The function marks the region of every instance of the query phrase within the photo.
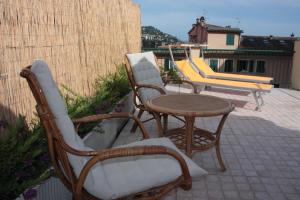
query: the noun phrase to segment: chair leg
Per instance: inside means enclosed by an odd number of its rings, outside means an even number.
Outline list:
[[[253,92],[253,93],[257,106],[255,110],[260,111],[261,111],[261,107],[264,105],[264,101],[262,95],[262,93],[257,91],[258,92]]]
[[[130,131],[130,132],[134,133],[136,131],[138,124],[135,122],[132,127]],[[143,115],[144,110],[140,109],[138,114],[137,117],[139,119],[141,119],[142,113]]]
[[[263,106],[265,104],[264,101],[262,94],[263,95],[260,91],[258,94],[258,96],[261,102],[261,106]]]
[[[206,87],[207,86],[202,85],[198,85],[200,86],[197,86],[197,93],[199,93],[199,94],[203,91],[205,91]]]
[[[257,95],[257,91],[254,91],[252,92],[257,106],[255,109],[256,111],[260,111],[261,109],[261,105],[259,101],[259,96]]]
[[[159,113],[155,113],[154,111],[153,115],[155,120],[157,124],[158,132],[159,137],[163,137],[165,132],[164,132],[161,121],[161,115]]]
[[[72,200],[81,200],[82,198],[82,196],[77,194],[74,194],[72,198]]]
[[[168,124],[168,115],[167,114],[163,114],[163,131],[165,132],[166,131],[168,127],[167,128]]]

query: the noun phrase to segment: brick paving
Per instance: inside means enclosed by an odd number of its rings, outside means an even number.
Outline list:
[[[265,200],[270,199],[278,200],[285,199],[300,199],[300,92],[298,91],[283,89],[273,89],[271,93],[264,95],[265,105],[260,112],[254,111],[255,105],[252,94],[242,93],[224,93],[213,91],[205,91],[201,94],[207,94],[233,100],[237,105],[236,109],[230,115],[223,129],[221,140],[221,145],[222,155],[227,169],[224,173],[219,170],[219,166],[214,149],[203,152],[194,153],[192,159],[210,173],[206,176],[193,181],[193,188],[189,191],[185,191],[179,188],[168,194],[165,199],[169,200],[173,199],[180,200],[194,199],[205,200],[226,199],[230,200],[237,199],[261,199]],[[219,117],[197,119],[196,126],[215,131]],[[155,121],[144,124],[153,137],[157,137],[156,133],[157,131]],[[171,118],[169,126],[178,126],[179,122]]]

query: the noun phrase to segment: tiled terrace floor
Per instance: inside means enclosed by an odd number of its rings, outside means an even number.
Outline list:
[[[300,92],[291,90],[281,89],[273,89],[271,93],[264,96],[266,104],[260,112],[254,110],[255,106],[252,94],[242,93],[238,95],[210,91],[201,92],[204,94],[208,94],[233,100],[238,107],[229,116],[223,130],[221,140],[221,146],[222,154],[227,170],[226,172],[220,172],[218,163],[214,149],[204,152],[195,153],[192,158],[199,165],[209,172],[208,176],[193,181],[193,188],[189,191],[185,191],[181,189],[177,189],[169,194],[165,199],[197,199],[201,200],[210,199],[226,199],[230,200],[235,199],[272,199],[276,200],[287,199],[300,200]],[[215,131],[219,118],[203,118],[197,120],[197,126]],[[153,121],[145,125],[153,137],[156,137],[156,125]],[[174,126],[178,125],[177,120],[170,120],[170,126]]]
[[[229,93],[224,93],[209,91],[201,92],[204,94],[214,95],[233,100],[238,107],[230,115],[225,125],[222,133],[221,144],[222,155],[227,168],[227,172],[220,172],[214,149],[204,152],[195,153],[192,158],[195,162],[208,171],[208,175],[193,181],[193,185],[191,191],[184,191],[180,188],[173,191],[164,198],[169,200],[173,199],[180,200],[196,199],[203,200],[208,199],[212,200],[219,199],[226,199],[230,200],[237,199],[272,199],[276,200],[287,199],[300,200],[300,92],[291,90],[281,89],[273,89],[271,93],[264,96],[266,104],[263,108],[261,112],[254,111],[255,106],[253,98],[251,94],[243,93],[236,95]],[[203,118],[197,120],[197,126],[212,130],[216,128],[219,118]],[[155,121],[146,123],[146,128],[150,132],[152,137],[157,137],[157,131]],[[169,126],[178,126],[178,122],[171,118]],[[132,124],[128,124],[125,129],[129,130]],[[134,139],[134,135],[130,134],[130,138]],[[124,137],[128,142],[128,137]]]

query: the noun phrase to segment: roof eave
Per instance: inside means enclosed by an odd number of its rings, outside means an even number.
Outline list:
[[[243,55],[261,55],[278,56],[293,56],[294,52],[294,51],[276,50],[262,50],[244,49],[238,49],[234,50],[224,49],[204,49],[204,53],[207,54],[226,54]]]
[[[231,33],[240,34],[244,32],[241,30],[240,31],[236,30],[209,30],[208,28],[207,32],[210,33]]]

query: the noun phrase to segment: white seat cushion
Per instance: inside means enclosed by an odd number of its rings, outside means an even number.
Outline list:
[[[93,195],[106,199],[110,199],[117,198],[149,189],[166,184],[182,175],[181,167],[177,161],[173,157],[166,155],[152,155],[148,156],[139,156],[120,158],[107,160],[101,163],[101,164],[106,176],[106,181],[110,188],[105,191],[99,186],[103,184],[102,172],[98,174],[97,166],[92,171],[94,178],[95,184],[93,188],[85,188]],[[179,153],[185,160],[188,166],[190,173],[193,178],[207,174],[207,172],[201,168],[185,155],[177,149],[175,145],[167,138],[155,138],[136,142],[126,145],[118,147],[144,146],[159,145],[171,148]],[[105,196],[102,195],[106,192]]]
[[[159,67],[157,66],[155,58],[153,52],[146,52],[142,53],[128,54],[126,55],[132,68],[133,75],[135,80],[137,84],[149,84],[156,85],[162,88],[164,88],[162,79],[161,79]],[[143,102],[148,101],[147,100],[156,96],[160,95],[160,94],[157,90],[151,89],[147,89],[143,88],[139,90],[139,91]]]

